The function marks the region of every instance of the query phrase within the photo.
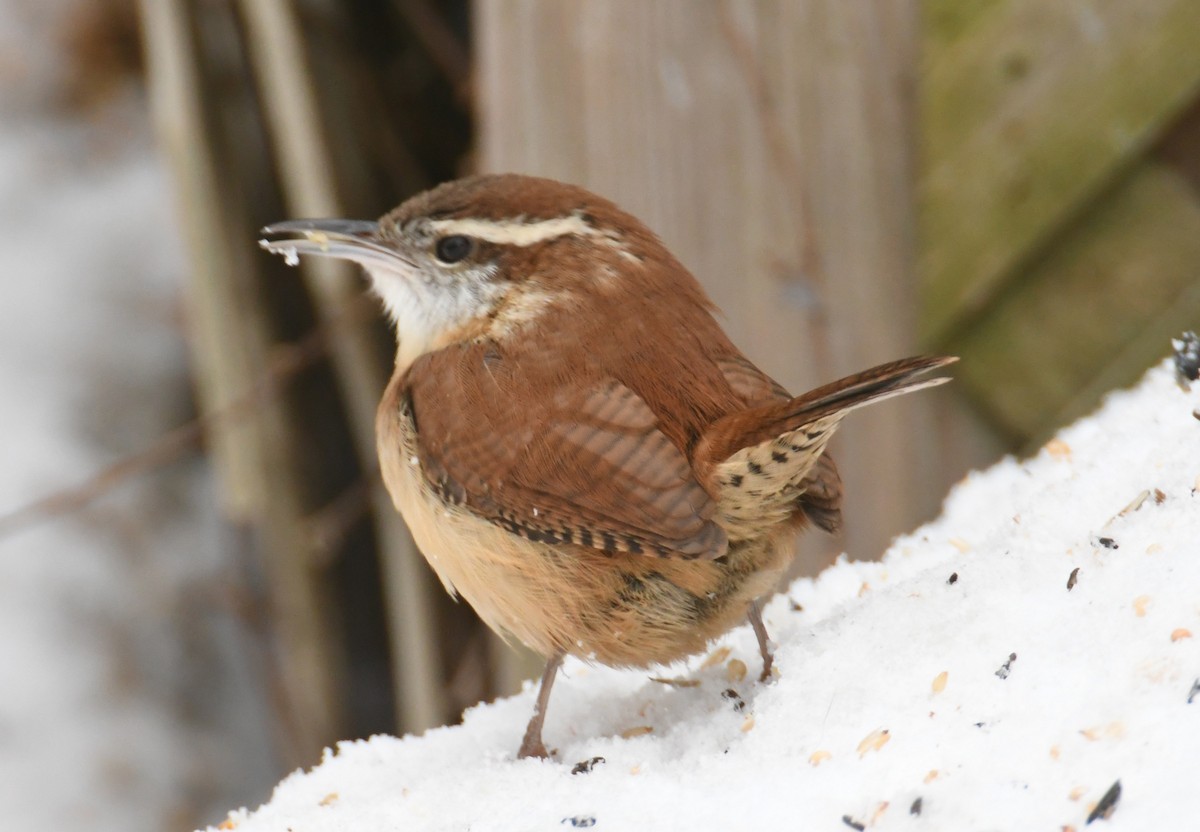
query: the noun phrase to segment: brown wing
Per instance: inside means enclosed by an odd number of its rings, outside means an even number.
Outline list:
[[[656,416],[639,396],[613,378],[595,378],[564,393],[564,384],[550,385],[517,370],[493,348],[477,343],[425,355],[409,370],[408,387],[418,431],[420,464],[425,475],[444,497],[517,534],[541,542],[585,545],[608,552],[625,552],[694,558],[716,558],[726,551],[726,534],[712,521],[714,500],[698,483],[684,454],[658,428]]]

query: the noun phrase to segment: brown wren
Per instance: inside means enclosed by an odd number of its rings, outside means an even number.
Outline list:
[[[330,219],[281,222],[263,229],[263,247],[294,262],[297,253],[359,262],[395,324],[398,341],[395,370],[378,410],[377,437],[383,480],[420,548],[448,591],[466,598],[489,627],[548,657],[536,704],[519,756],[547,757],[541,730],[553,681],[566,654],[622,668],[667,663],[704,650],[708,642],[748,619],[758,639],[766,681],[773,659],[759,608],[793,558],[797,536],[809,523],[831,532],[840,527],[842,484],[826,445],[843,417],[857,407],[949,380],[917,377],[956,359],[920,356],[887,363],[794,397],[741,354],[714,318],[714,306],[691,274],[639,220],[582,188],[546,179],[512,174],[473,176],[416,195],[376,222]]]

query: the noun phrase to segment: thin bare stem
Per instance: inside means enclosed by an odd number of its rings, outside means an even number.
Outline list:
[[[42,522],[73,513],[130,481],[176,461],[197,445],[217,423],[244,419],[278,395],[292,378],[314,364],[326,354],[329,337],[329,327],[319,327],[292,344],[277,347],[269,359],[265,370],[249,389],[220,409],[209,412],[171,430],[140,451],[122,457],[78,484],[55,491],[0,516],[0,540]],[[339,326],[344,324],[350,313],[338,317]]]

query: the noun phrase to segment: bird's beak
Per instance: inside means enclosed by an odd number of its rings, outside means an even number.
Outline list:
[[[283,256],[289,265],[297,265],[299,255],[312,255],[353,261],[365,265],[369,263],[383,263],[394,267],[403,260],[394,249],[381,240],[379,225],[374,221],[335,219],[306,219],[280,222],[262,228],[259,244],[266,251]]]

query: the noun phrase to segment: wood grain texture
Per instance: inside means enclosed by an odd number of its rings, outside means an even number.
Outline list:
[[[561,3],[554,0],[488,0],[475,7],[482,170],[514,170],[577,182],[610,198],[646,222],[699,278],[722,311],[731,339],[758,365],[795,393],[916,350],[912,212],[912,90],[917,12],[910,0],[827,2],[647,2]],[[843,540],[812,538],[810,568],[844,547],[855,557],[877,556],[889,538],[932,513],[947,481],[957,478],[973,453],[944,447],[929,434],[930,402],[901,401],[852,416],[832,450],[846,482],[847,518]],[[943,469],[942,455],[958,458]]]
[[[921,276],[928,300],[922,327],[936,343],[983,309],[1029,252],[1043,244],[1097,198],[1200,91],[1200,3],[1190,0],[1091,0],[1067,3],[1017,0],[963,4],[955,0],[930,0],[924,8],[931,30],[922,71]]]
[[[988,315],[953,344],[972,359],[963,363],[962,379],[988,407],[993,417],[1014,437],[1042,440],[1055,427],[1083,415],[1105,391],[1131,383],[1167,352],[1167,335],[1195,327],[1200,318],[1200,197],[1185,178],[1166,165],[1147,163],[1137,166],[1105,200],[1097,205],[1061,236],[1052,250],[1023,275],[1020,282],[991,305]]]

